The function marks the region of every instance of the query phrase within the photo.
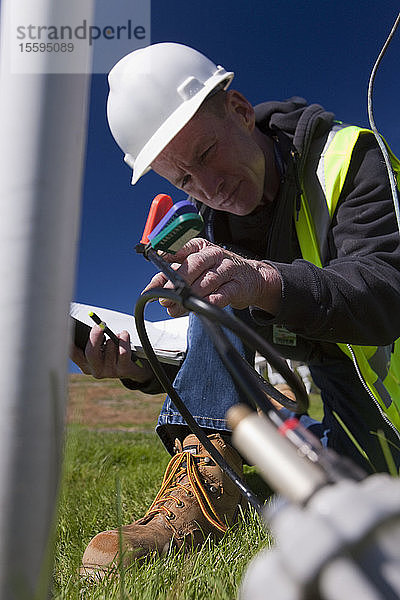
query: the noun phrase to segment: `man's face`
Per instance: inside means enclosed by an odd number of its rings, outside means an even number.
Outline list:
[[[240,102],[230,102],[227,106],[226,114],[221,116],[211,112],[199,111],[166,147],[152,164],[152,170],[168,180],[176,187],[184,191],[206,205],[218,210],[225,211],[238,215],[246,215],[253,211],[263,200],[265,173],[265,157],[254,133],[254,115],[251,120],[246,112],[250,108],[242,106]]]

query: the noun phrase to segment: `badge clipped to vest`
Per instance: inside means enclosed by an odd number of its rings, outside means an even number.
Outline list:
[[[273,327],[273,342],[274,344],[287,346],[296,347],[297,343],[297,335],[291,332],[284,327],[274,324]]]

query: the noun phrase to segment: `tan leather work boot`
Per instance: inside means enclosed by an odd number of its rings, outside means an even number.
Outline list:
[[[144,557],[153,551],[163,554],[170,546],[191,548],[202,543],[210,533],[216,539],[221,538],[228,526],[235,522],[242,496],[230,479],[214,461],[194,435],[188,435],[182,445],[176,440],[176,454],[171,460],[166,470],[160,491],[144,517],[127,526],[122,527],[122,538],[121,543],[118,529],[99,533],[90,542],[83,554],[81,574],[98,577],[117,568],[120,562],[120,542],[122,547],[124,566],[129,566],[133,561]],[[207,436],[229,464],[238,474],[242,474],[242,461],[237,452],[230,446],[226,444],[219,434]]]

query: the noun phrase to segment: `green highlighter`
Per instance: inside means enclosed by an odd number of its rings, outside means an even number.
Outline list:
[[[191,239],[197,236],[204,226],[203,218],[198,213],[186,213],[176,218],[149,242],[151,246],[154,250],[159,250],[174,254]]]

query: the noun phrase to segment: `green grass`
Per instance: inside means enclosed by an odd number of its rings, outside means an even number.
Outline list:
[[[252,556],[271,542],[257,515],[249,512],[217,543],[208,540],[203,547],[190,555],[174,552],[162,558],[152,556],[142,564],[134,566],[125,573],[122,581],[103,581],[95,585],[86,583],[78,577],[78,572],[84,550],[91,538],[100,531],[116,528],[119,522],[126,525],[143,516],[158,491],[169,457],[158,438],[149,427],[148,433],[137,433],[93,430],[77,425],[70,425],[67,431],[55,555],[54,582],[54,600],[90,599],[185,600],[199,600],[212,598],[216,600],[232,600],[236,597],[242,574]],[[254,468],[245,467],[246,478],[252,490],[262,498],[269,494],[268,486],[261,481]],[[322,409],[319,394],[310,394],[310,413],[315,418],[321,418]]]
[[[102,530],[118,527],[118,505],[123,525],[129,523],[142,516],[151,503],[158,490],[169,457],[154,433],[142,434],[97,432],[74,426],[68,430],[56,545],[54,577],[54,598],[58,600],[88,599],[187,600],[199,600],[211,597],[215,600],[233,600],[236,596],[242,574],[251,557],[263,547],[270,545],[268,536],[255,513],[248,513],[217,543],[207,540],[203,547],[189,555],[174,552],[162,558],[153,556],[140,565],[135,565],[126,571],[122,581],[106,580],[94,585],[82,581],[77,574],[83,552],[91,537]],[[119,505],[116,490],[120,490]],[[254,471],[250,470],[249,477],[254,477]]]

